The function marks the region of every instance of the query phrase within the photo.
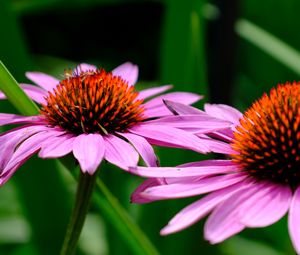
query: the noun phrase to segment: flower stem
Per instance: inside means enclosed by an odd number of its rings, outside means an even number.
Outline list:
[[[78,184],[75,204],[67,230],[64,242],[61,251],[60,255],[71,255],[75,253],[76,248],[77,244],[84,222],[86,216],[88,211],[92,195],[96,180],[97,174],[90,175],[85,173],[80,172]]]

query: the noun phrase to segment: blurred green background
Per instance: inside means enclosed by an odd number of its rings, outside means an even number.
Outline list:
[[[205,101],[231,104],[243,111],[265,91],[278,83],[299,80],[300,70],[300,41],[298,13],[300,2],[296,0],[266,0],[222,1],[190,0],[186,1],[176,0],[72,0],[0,0],[0,58],[19,82],[28,82],[24,75],[25,71],[37,70],[61,77],[64,69],[72,67],[83,61],[110,69],[126,61],[132,61],[140,66],[139,87],[167,84],[174,84],[174,90],[191,91],[205,95]],[[34,158],[24,165],[7,184],[0,188],[0,254],[22,255],[27,254],[55,255],[59,252],[74,199],[76,182],[59,162]],[[288,235],[286,218],[270,227],[262,229],[249,229],[221,244],[212,246],[203,240],[203,221],[179,233],[162,237],[158,232],[174,214],[194,199],[185,199],[173,201],[162,201],[144,205],[130,205],[130,194],[142,180],[107,165],[100,174],[106,185],[148,237],[161,254],[197,254],[248,255],[252,254],[273,255],[294,254]],[[102,200],[96,199],[92,205],[79,245],[78,254],[97,255],[142,254],[119,229],[117,221],[98,204]],[[173,165],[203,158],[195,153],[172,149],[157,149],[162,165]],[[15,108],[7,102],[0,102],[1,112],[16,112]]]

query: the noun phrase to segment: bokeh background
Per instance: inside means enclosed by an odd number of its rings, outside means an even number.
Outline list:
[[[0,58],[19,82],[28,82],[23,74],[30,70],[42,71],[62,78],[64,69],[71,68],[82,61],[110,69],[128,60],[140,65],[139,88],[156,85],[173,84],[174,90],[191,91],[205,95],[204,101],[231,104],[243,111],[265,91],[278,83],[299,80],[300,70],[300,49],[299,16],[300,2],[296,0],[240,0],[225,1],[187,0],[49,0],[0,0]],[[76,183],[67,170],[56,161],[33,158],[20,169],[7,184],[0,188],[0,254],[25,255],[55,255],[59,252],[74,199]],[[175,213],[196,198],[157,202],[144,205],[134,205],[130,203],[130,194],[142,180],[106,164],[100,174],[102,179],[135,222],[149,238],[161,254],[183,254],[248,255],[252,254],[273,255],[294,254],[288,235],[286,218],[268,228],[258,229],[247,229],[240,234],[220,244],[212,246],[203,240],[203,221],[179,233],[161,237],[159,231]],[[79,243],[78,254],[87,255],[109,255],[143,254],[133,248],[127,235],[113,218],[96,204],[102,201],[97,199],[92,205]],[[204,158],[196,153],[173,149],[157,149],[162,165],[173,165]],[[0,102],[0,112],[16,112],[15,108],[7,102]]]

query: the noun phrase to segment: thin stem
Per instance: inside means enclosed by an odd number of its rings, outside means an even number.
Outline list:
[[[74,254],[81,231],[88,211],[91,199],[97,176],[95,172],[92,176],[88,174],[80,172],[78,184],[75,205],[71,217],[68,227],[63,245],[61,251],[60,255],[70,255]]]

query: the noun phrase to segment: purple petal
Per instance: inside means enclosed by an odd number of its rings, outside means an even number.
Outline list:
[[[144,113],[148,118],[153,117],[159,117],[163,116],[170,115],[170,111],[166,106],[164,103],[164,100],[169,100],[174,101],[185,104],[191,104],[196,102],[200,100],[202,97],[194,93],[184,92],[174,92],[166,94],[157,97],[147,102],[143,105],[145,107],[145,111]]]
[[[190,149],[198,152],[205,153],[210,151],[208,146],[194,135],[182,130],[162,125],[150,125],[146,123],[144,124],[137,125],[130,129],[130,132],[137,134],[146,138],[152,144],[163,146]]]
[[[77,71],[82,72],[93,71],[97,70],[97,67],[96,66],[84,63],[82,63],[78,65],[74,70],[75,72],[79,72]]]
[[[276,222],[284,216],[289,208],[292,196],[291,189],[287,186],[280,185],[274,184],[275,185],[270,184],[263,188],[257,188],[254,194],[248,199],[242,203],[241,203],[239,211],[240,217],[240,222],[249,227],[265,227],[270,225]]]
[[[92,175],[94,174],[101,162],[103,158],[105,150],[106,149],[104,143],[102,136],[98,134],[82,134],[78,136],[77,136],[73,143],[73,153],[75,157],[79,162],[81,169],[84,173],[86,172]]]
[[[47,91],[51,91],[59,84],[59,80],[55,78],[52,76],[39,72],[26,72],[26,76],[27,78],[35,83],[46,90]]]
[[[144,197],[140,195],[144,190],[150,187],[159,185],[161,183],[155,178],[150,178],[146,180],[140,185],[139,185],[137,189],[132,193],[131,198],[131,202],[140,204],[144,203],[148,203],[152,201],[151,199],[144,198]]]
[[[214,191],[223,188],[227,187],[236,183],[240,182],[247,177],[239,174],[233,174],[231,175],[215,176],[201,179],[194,182],[190,182],[190,181],[178,183],[163,185],[147,188],[141,195],[142,197],[153,200],[167,199],[171,199],[184,197],[188,197],[202,194]]]
[[[118,76],[119,76],[123,79],[128,82],[129,85],[133,85],[137,82],[138,76],[138,66],[133,64],[129,62],[127,62],[117,67],[112,71],[113,75]]]
[[[228,155],[236,154],[237,152],[232,149],[230,144],[227,142],[220,141],[212,139],[202,134],[198,136],[200,137],[198,138],[202,138],[200,139],[207,144],[211,151],[215,153],[227,154]]]
[[[230,106],[222,104],[205,104],[204,109],[205,107],[205,112],[212,116],[220,119],[229,121],[233,123],[234,124],[239,124],[239,119],[242,118],[243,114],[236,109]]]
[[[118,134],[126,138],[135,148],[141,156],[147,166],[154,167],[158,165],[158,160],[152,147],[146,139],[140,136],[134,134],[128,133],[120,133]]]
[[[210,159],[206,161],[202,161],[202,166],[190,167],[134,167],[130,167],[129,170],[133,174],[145,177],[182,177],[203,176],[216,174],[233,173],[239,168],[234,164],[230,162],[232,161],[221,160],[218,164],[216,159],[214,162],[216,163],[213,166]]]
[[[73,143],[76,137],[72,135],[68,134],[64,135],[55,137],[52,137],[48,139],[42,144],[41,149],[38,155],[39,157],[44,158],[56,158],[64,156],[72,152],[73,148]]]
[[[0,113],[0,126],[11,124],[18,124],[31,123],[35,124],[42,123],[46,122],[40,117],[42,116],[24,116],[12,114]]]
[[[111,163],[123,169],[127,170],[129,166],[136,166],[138,162],[139,158],[138,154],[132,146],[127,142],[113,135],[108,135],[104,136],[104,138],[106,151],[105,149],[105,159]]]
[[[149,121],[147,121],[147,124],[156,125],[156,124],[161,125],[165,125],[170,127],[174,127],[182,129],[186,129],[193,128],[194,132],[198,134],[201,133],[207,133],[216,131],[220,129],[229,128],[232,124],[229,122],[217,119],[208,115],[178,115],[176,116],[169,116]]]
[[[245,183],[238,183],[238,184],[216,191],[193,203],[186,207],[178,213],[173,218],[168,224],[168,225],[161,230],[161,234],[164,235],[177,232],[186,228],[192,225],[208,214],[212,209],[223,201],[227,199],[240,190],[245,188]]]
[[[218,243],[222,241],[239,232],[245,228],[244,224],[240,223],[238,219],[239,213],[239,205],[244,201],[249,198],[255,193],[255,189],[248,188],[241,190],[234,194],[218,206],[212,213],[209,217],[205,224],[204,231],[205,239],[211,241],[209,242],[213,244]]]
[[[164,85],[166,86],[155,87],[146,89],[139,91],[138,99],[145,99],[149,97],[151,97],[164,92],[172,88],[174,86],[170,85]]]
[[[171,112],[176,115],[199,115],[204,116],[202,115],[207,115],[207,113],[189,105],[184,104],[177,102],[170,101],[168,100],[164,100],[165,105],[166,105]]]
[[[40,104],[42,104],[46,102],[45,98],[47,95],[47,91],[39,87],[27,84],[20,84],[21,87],[24,91],[31,99]]]
[[[288,219],[288,224],[289,232],[293,246],[294,246],[297,253],[298,254],[300,254],[300,227],[299,229],[300,223],[300,187],[298,187],[294,193],[293,196],[291,203]]]

